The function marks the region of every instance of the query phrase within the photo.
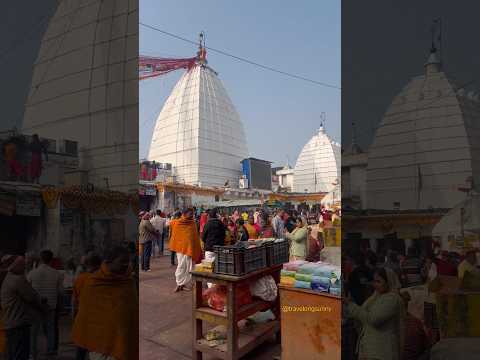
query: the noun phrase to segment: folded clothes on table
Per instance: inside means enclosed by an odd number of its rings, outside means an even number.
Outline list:
[[[295,277],[296,272],[295,271],[283,270],[282,268],[281,272],[281,276],[296,278]]]
[[[297,280],[307,282],[311,282],[312,280],[312,276],[313,275],[309,274],[296,273],[295,278]]]
[[[312,276],[312,283],[317,283],[322,285],[326,287],[330,287],[331,286],[331,282],[330,278],[326,277],[316,276]]]
[[[281,276],[280,279],[280,284],[286,286],[293,287],[295,283],[295,278],[288,276]]]
[[[292,261],[283,265],[283,269],[285,270],[292,271],[297,271],[301,265],[305,264],[308,262],[301,260],[295,260],[297,261]]]
[[[297,280],[295,280],[294,287],[296,288],[307,289],[311,289],[311,283],[309,282]]]

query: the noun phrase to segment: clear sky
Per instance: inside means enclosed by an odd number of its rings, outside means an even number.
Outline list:
[[[352,122],[355,122],[357,141],[366,151],[372,142],[375,130],[394,98],[413,77],[424,74],[423,66],[428,57],[431,44],[431,27],[433,19],[442,18],[443,68],[449,77],[457,80],[458,84],[474,83],[464,89],[480,91],[480,49],[478,45],[480,1],[457,2],[448,0],[428,0],[415,2],[392,0],[370,0],[367,7],[362,1],[350,0],[342,4],[342,46],[343,50],[342,67],[343,109],[342,142],[345,147],[352,141]]]
[[[197,41],[200,30],[206,32],[206,45],[277,69],[336,86],[341,86],[341,44],[340,1],[335,0],[313,1],[259,0],[229,1],[212,0],[198,1],[178,0],[172,1],[140,0],[140,21],[177,35]],[[250,155],[262,159],[273,161],[275,165],[284,165],[288,156],[293,166],[303,146],[316,132],[320,125],[322,112],[326,113],[326,130],[336,141],[340,141],[340,108],[341,90],[320,86],[267,71],[210,51],[207,56],[210,66],[217,71],[243,122],[246,132]],[[184,70],[140,82],[140,158],[146,158],[156,119],[167,97]],[[140,26],[140,54],[173,57],[194,57],[197,50],[195,46],[147,28]]]

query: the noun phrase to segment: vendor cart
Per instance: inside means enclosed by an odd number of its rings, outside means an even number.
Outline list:
[[[192,358],[196,360],[202,360],[202,353],[206,353],[221,359],[232,360],[239,359],[268,339],[275,335],[279,336],[280,324],[280,315],[279,298],[272,302],[257,300],[250,304],[239,307],[236,303],[236,290],[243,285],[250,284],[264,276],[271,275],[277,284],[280,282],[280,272],[283,265],[278,265],[249,273],[242,276],[236,276],[196,271],[192,272],[193,282],[193,354]],[[202,292],[204,282],[227,286],[227,303],[225,312],[218,311],[203,305]],[[224,325],[227,329],[227,343],[214,347],[207,346],[203,338],[203,321],[219,325]],[[248,334],[239,332],[238,322],[260,311],[266,311],[270,309],[275,314],[276,320],[258,326]]]

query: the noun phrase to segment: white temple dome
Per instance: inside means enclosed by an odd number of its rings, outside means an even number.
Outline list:
[[[451,208],[464,199],[466,195],[457,189],[466,186],[466,180],[471,176],[477,179],[480,172],[480,148],[477,144],[480,137],[480,108],[478,103],[472,101],[463,95],[465,91],[457,86],[441,69],[441,64],[435,54],[431,54],[426,66],[424,75],[413,78],[394,99],[380,124],[369,152],[367,175],[367,189],[368,209],[391,209],[395,207],[406,209]]]
[[[31,88],[26,105],[22,131],[27,134],[37,133],[42,137],[58,140],[77,140],[79,147],[79,156],[83,169],[88,171],[88,181],[99,187],[109,186],[112,190],[129,191],[138,189],[138,2],[117,0],[111,1],[94,0],[90,1],[64,0],[59,2],[58,7],[43,37],[39,53],[34,66]]]
[[[228,181],[231,187],[238,183],[241,173],[241,161],[248,157],[247,143],[243,126],[240,117],[216,73],[207,66],[198,64],[183,75],[166,101],[157,119],[149,151],[148,160],[164,163],[171,163],[175,169],[176,181],[192,185],[213,186],[222,186]]]
[[[294,192],[305,192],[309,193],[320,192],[330,192],[334,187],[333,183],[340,178],[340,160],[341,152],[339,144],[335,142],[327,135],[323,126],[321,126],[317,134],[313,136],[307,144],[303,148],[299,156],[295,165],[294,172],[293,188]]]

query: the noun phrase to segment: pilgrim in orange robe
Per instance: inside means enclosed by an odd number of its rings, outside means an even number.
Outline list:
[[[119,275],[111,273],[106,265],[102,264],[101,269],[86,279],[80,294],[79,307],[72,331],[72,340],[78,346],[89,351],[109,356],[117,360],[138,360],[138,353],[139,349],[138,342],[139,321],[138,312],[138,296],[134,279],[131,275]]]
[[[191,270],[192,272],[195,264],[201,262],[202,256],[202,250],[199,235],[195,221],[193,219],[182,216],[181,218],[171,223],[170,250],[176,252],[177,260],[177,267],[175,275],[178,290],[192,282],[191,281]]]

